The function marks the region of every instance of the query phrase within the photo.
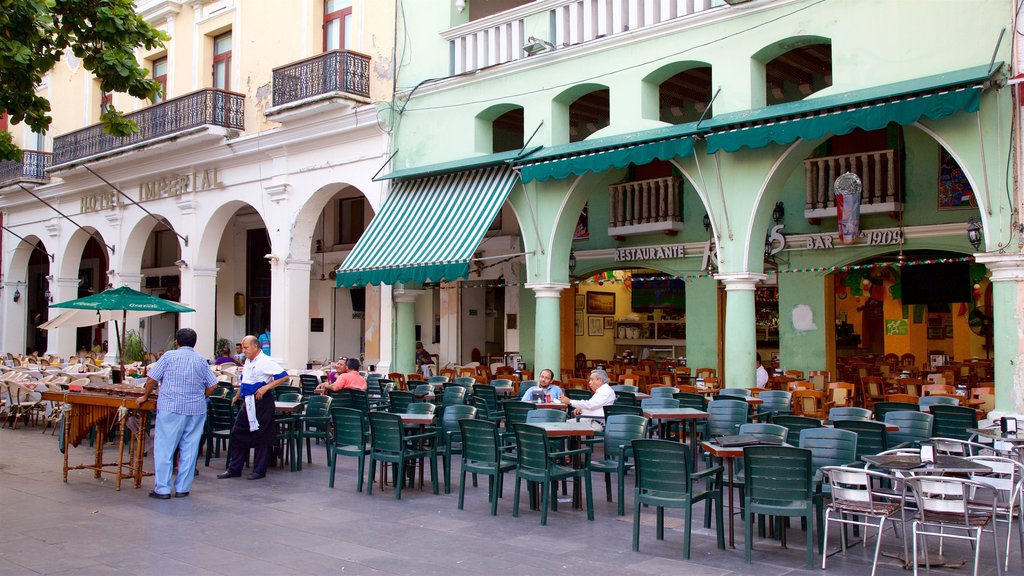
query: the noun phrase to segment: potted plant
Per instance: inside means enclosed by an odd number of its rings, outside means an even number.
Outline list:
[[[143,361],[146,354],[142,339],[137,330],[132,329],[127,331],[125,335],[125,340],[123,344],[123,353],[122,362],[129,364]]]

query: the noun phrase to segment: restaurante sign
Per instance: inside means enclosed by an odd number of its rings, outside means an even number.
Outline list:
[[[681,258],[685,256],[684,246],[680,244],[675,245],[651,246],[632,248],[617,248],[615,251],[615,261],[621,262],[627,261],[663,259]]]

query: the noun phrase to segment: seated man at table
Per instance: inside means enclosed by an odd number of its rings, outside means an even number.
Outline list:
[[[540,372],[537,385],[530,388],[522,395],[523,400],[528,401],[541,401],[541,395],[550,396],[550,401],[555,402],[559,401],[563,393],[559,386],[552,384],[553,380],[553,371],[549,369],[544,369]]]
[[[367,387],[367,382],[359,373],[360,363],[358,359],[354,358],[349,358],[338,362],[336,375],[333,380],[319,385],[316,390],[320,393],[324,393],[327,391],[339,391],[348,388],[366,391]]]
[[[756,353],[755,380],[757,388],[766,388],[769,380],[769,374],[762,364],[762,359],[760,353]]]
[[[595,429],[603,429],[602,421],[592,418],[604,418],[603,406],[614,404],[616,396],[609,383],[609,379],[606,371],[602,369],[595,369],[590,374],[588,384],[593,394],[589,400],[571,400],[565,395],[558,400],[564,404],[572,406],[574,415],[588,418]]]

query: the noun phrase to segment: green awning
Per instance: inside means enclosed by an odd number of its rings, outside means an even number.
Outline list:
[[[892,121],[902,125],[912,124],[923,117],[937,119],[949,116],[959,111],[974,112],[978,110],[983,83],[1001,63],[990,67],[987,65],[891,84],[752,110],[725,114],[704,123],[701,128],[707,130],[708,154],[721,150],[734,152],[744,147],[756,149],[774,143],[784,145],[800,139],[813,140],[830,134],[843,135],[856,129],[873,130],[882,128]]]
[[[486,168],[400,181],[395,184],[384,204],[337,272],[336,287],[372,284],[422,283],[428,281],[453,280],[467,276],[469,262],[517,179],[515,172],[505,164]]]
[[[373,179],[376,181],[394,179],[424,178],[430,176],[470,170],[503,164],[529,156],[536,151],[542,148],[541,146],[533,146],[522,149],[483,155],[468,157],[446,162],[397,170],[385,175]]]
[[[514,163],[521,166],[521,176],[524,182],[535,180],[562,179],[571,175],[580,176],[590,172],[602,172],[614,168],[624,168],[630,164],[643,165],[655,160],[669,160],[676,157],[685,157],[693,154],[693,140],[690,136],[696,132],[696,123],[685,124],[583,141],[546,148]]]

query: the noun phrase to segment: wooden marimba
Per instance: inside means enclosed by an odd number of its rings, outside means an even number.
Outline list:
[[[63,432],[64,446],[63,479],[67,482],[69,470],[94,470],[94,478],[100,478],[102,473],[115,474],[115,490],[120,490],[121,480],[133,477],[135,488],[141,488],[142,478],[153,474],[142,471],[145,451],[145,442],[149,413],[156,409],[156,400],[150,399],[139,407],[135,400],[142,392],[136,389],[134,395],[117,394],[58,392],[42,392],[43,399],[70,405],[70,410],[66,412]],[[77,445],[87,437],[95,426],[97,433],[94,462],[90,464],[69,465],[70,448]],[[104,463],[104,448],[107,432],[116,424],[119,434],[117,462]],[[125,435],[128,419],[133,413],[137,416],[138,426],[128,447],[128,458],[125,462]]]

